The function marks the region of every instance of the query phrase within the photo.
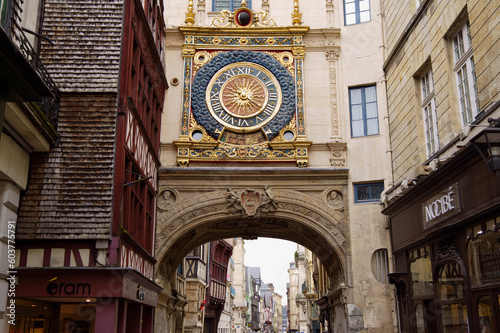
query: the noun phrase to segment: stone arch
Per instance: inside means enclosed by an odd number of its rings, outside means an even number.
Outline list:
[[[300,169],[286,168],[286,172],[278,168],[189,168],[160,169],[159,178],[160,182],[157,204],[157,233],[155,250],[157,261],[155,273],[156,282],[164,287],[163,295],[175,294],[176,269],[186,255],[198,246],[218,239],[237,237],[248,239],[263,237],[277,238],[296,242],[311,250],[321,262],[330,278],[330,292],[326,300],[334,309],[341,308],[347,317],[337,321],[348,323],[347,305],[353,302],[350,255],[347,174],[347,169]]]
[[[272,211],[263,212],[257,217],[244,217],[241,210],[235,210],[231,211],[225,195],[227,190],[221,190],[195,196],[172,209],[159,214],[158,220],[156,253],[160,261],[166,261],[167,265],[175,267],[194,247],[213,240],[240,236],[249,239],[260,237],[280,238],[296,242],[310,249],[324,264],[328,268],[332,259],[339,259],[341,269],[345,272],[346,238],[342,216],[323,202],[296,191],[290,190],[279,191],[275,194],[276,206]]]
[[[348,281],[349,270],[346,221],[347,216],[347,182],[343,173],[336,170],[306,172],[288,173],[285,186],[276,171],[263,174],[261,170],[253,177],[249,177],[253,172],[238,171],[233,174],[225,170],[224,175],[214,172],[208,177],[190,169],[185,173],[178,171],[168,177],[160,174],[160,178],[169,181],[160,181],[158,200],[156,255],[158,262],[157,277],[169,280],[173,271],[181,261],[194,247],[210,241],[223,238],[238,237],[253,239],[260,237],[280,238],[298,243],[310,249],[320,260],[328,271],[333,275],[343,275],[334,279]],[[261,197],[255,212],[247,213],[241,199],[243,192],[251,193]],[[294,188],[286,184],[295,183]],[[198,183],[203,178],[203,184]]]

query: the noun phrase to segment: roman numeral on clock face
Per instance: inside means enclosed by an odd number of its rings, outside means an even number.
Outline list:
[[[274,104],[273,106],[270,102],[265,108],[263,111],[263,113],[269,116],[273,113],[274,109]]]
[[[210,98],[211,100],[215,100],[219,98],[220,90],[218,89],[212,89],[210,93],[211,97]]]
[[[237,67],[238,73],[239,74],[245,74],[249,75],[250,73],[250,67]]]
[[[243,126],[248,127],[249,125],[246,119],[238,119],[237,127],[238,126]]]
[[[264,84],[268,87],[272,85],[273,85],[273,81],[269,80],[270,81],[265,81]]]
[[[219,115],[223,121],[230,123],[233,125],[234,125],[234,117],[224,112]]]

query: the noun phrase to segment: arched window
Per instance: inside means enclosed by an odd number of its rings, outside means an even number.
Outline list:
[[[371,265],[372,272],[376,279],[380,282],[385,284],[389,284],[388,273],[388,254],[387,249],[378,249],[372,254]]]

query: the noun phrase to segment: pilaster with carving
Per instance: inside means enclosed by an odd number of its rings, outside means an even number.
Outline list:
[[[327,21],[328,27],[333,27],[334,23],[334,16],[333,18],[334,9],[333,0],[326,0],[326,5]]]
[[[206,4],[205,0],[199,0],[197,6],[197,11],[196,15],[197,17],[197,21],[200,26],[204,26],[205,24],[205,18]]]
[[[339,120],[338,102],[337,79],[337,68],[338,60],[340,53],[340,47],[336,46],[327,47],[325,54],[329,64],[330,91],[331,108],[332,118],[332,138],[336,141],[341,141],[339,126],[340,118]]]

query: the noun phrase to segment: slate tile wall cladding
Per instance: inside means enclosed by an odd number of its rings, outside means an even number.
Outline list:
[[[115,94],[86,95],[62,95],[59,117],[59,140],[50,153],[33,154],[30,170],[31,179],[26,192],[21,201],[18,219],[17,239],[105,239],[109,237],[112,217],[114,146],[117,98]]]
[[[42,33],[53,41],[54,45],[43,42],[41,52],[41,57],[47,69],[62,93],[67,92],[116,92],[118,88],[123,12],[124,0],[107,0],[103,1],[89,0],[46,0]]]
[[[109,239],[112,220],[114,154],[116,131],[117,100],[123,13],[123,0],[98,1],[94,0],[46,0],[42,33],[55,42],[54,46],[43,41],[40,57],[59,88],[61,93],[58,130],[59,140],[49,153],[33,154],[30,170],[30,182],[20,205],[18,221],[18,239]]]

